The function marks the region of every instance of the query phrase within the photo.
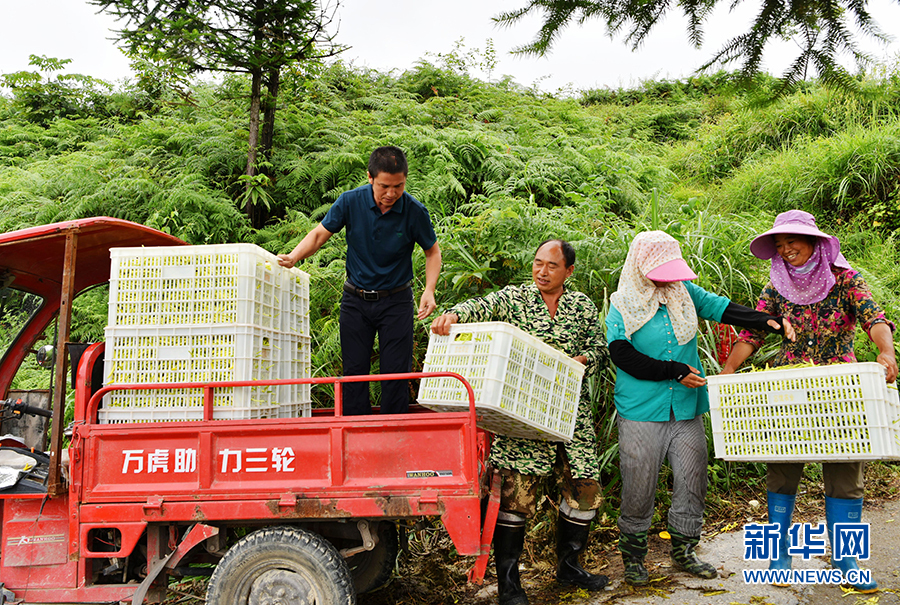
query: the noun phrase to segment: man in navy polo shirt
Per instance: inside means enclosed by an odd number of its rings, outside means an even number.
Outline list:
[[[370,362],[376,332],[379,338],[381,374],[411,372],[413,345],[413,317],[415,312],[411,284],[413,278],[412,255],[415,243],[423,248],[426,259],[426,282],[416,317],[423,320],[436,309],[435,292],[441,265],[441,256],[433,226],[426,208],[404,190],[409,169],[404,153],[398,147],[379,147],[371,153],[368,164],[368,184],[342,194],[332,206],[321,223],[306,235],[291,253],[279,255],[279,264],[289,267],[312,255],[335,233],[346,227],[347,255],[346,265],[347,275],[340,311],[340,328],[344,375],[370,374]],[[381,413],[405,413],[408,409],[408,381],[384,381],[382,385]],[[371,414],[367,383],[346,383],[344,387],[344,415]]]

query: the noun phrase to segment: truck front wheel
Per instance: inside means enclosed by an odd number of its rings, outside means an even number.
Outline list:
[[[328,541],[314,533],[293,526],[263,528],[248,535],[234,545],[219,562],[209,582],[206,598],[207,604],[262,605],[295,605],[299,604],[332,605],[355,605],[356,597],[350,572],[343,558]]]

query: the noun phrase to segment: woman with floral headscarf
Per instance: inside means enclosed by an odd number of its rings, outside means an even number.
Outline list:
[[[617,368],[615,399],[618,416],[620,470],[622,482],[619,547],[625,565],[624,580],[635,587],[649,584],[649,574],[644,566],[659,471],[664,460],[668,458],[674,482],[668,522],[674,564],[697,577],[716,578],[716,567],[699,559],[694,550],[700,539],[707,482],[707,448],[702,416],[710,408],[697,346],[698,318],[739,325],[794,336],[789,323],[735,304],[689,282],[698,277],[683,260],[678,242],[661,230],[639,233],[632,242],[606,320],[610,355]]]
[[[803,362],[829,364],[856,361],[853,345],[856,324],[860,323],[879,350],[877,361],[885,367],[887,382],[895,381],[898,371],[892,336],[894,326],[875,302],[865,281],[849,264],[840,252],[840,240],[819,230],[812,214],[798,210],[791,210],[777,215],[773,228],[756,237],[750,244],[751,253],[764,260],[771,259],[769,284],[763,290],[756,310],[787,318],[796,329],[798,338],[794,343],[783,342],[771,365],[780,366]],[[832,545],[834,523],[860,522],[864,491],[863,462],[823,463],[827,528]],[[780,524],[778,558],[770,561],[770,569],[791,569],[791,556],[787,554],[790,524],[804,463],[769,463],[767,467],[768,508],[769,522]],[[764,334],[754,330],[742,332],[722,370],[722,374],[733,373],[763,343]],[[831,562],[844,573],[858,569],[857,559],[845,556]],[[853,585],[860,592],[875,592],[878,583],[871,581]]]

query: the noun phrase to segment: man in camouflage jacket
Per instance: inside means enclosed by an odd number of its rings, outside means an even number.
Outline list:
[[[602,501],[598,458],[590,405],[586,402],[583,390],[572,441],[566,444],[509,437],[497,436],[491,450],[491,464],[500,472],[502,481],[500,511],[494,542],[500,605],[524,605],[528,602],[520,583],[517,564],[524,545],[525,519],[534,515],[538,488],[541,481],[556,471],[561,481],[562,501],[560,505],[557,552],[558,558],[557,581],[592,590],[602,590],[609,578],[584,571],[577,560],[586,547],[591,522]],[[588,296],[565,288],[565,280],[574,272],[575,252],[569,243],[562,240],[547,240],[538,248],[532,266],[533,283],[522,286],[508,286],[499,291],[458,304],[432,322],[432,332],[448,335],[451,324],[459,322],[503,321],[512,324],[565,353],[586,366],[586,377],[609,364],[609,354],[598,317],[597,309]]]

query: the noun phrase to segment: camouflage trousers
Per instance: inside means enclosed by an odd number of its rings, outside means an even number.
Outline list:
[[[599,459],[597,453],[596,439],[590,405],[583,399],[577,413],[573,438],[570,442],[564,444],[552,442],[510,437],[497,436],[491,446],[490,462],[492,467],[498,469],[510,469],[524,475],[532,475],[545,476],[550,475],[557,460],[557,449],[564,449],[573,477],[580,479],[599,479]]]
[[[557,482],[563,500],[574,510],[589,511],[598,509],[603,502],[602,487],[599,481],[593,478],[574,478],[565,447],[561,444],[557,444],[553,476]],[[538,489],[548,476],[524,474],[512,469],[500,468],[501,484],[500,510],[527,517],[533,517],[537,508]]]

